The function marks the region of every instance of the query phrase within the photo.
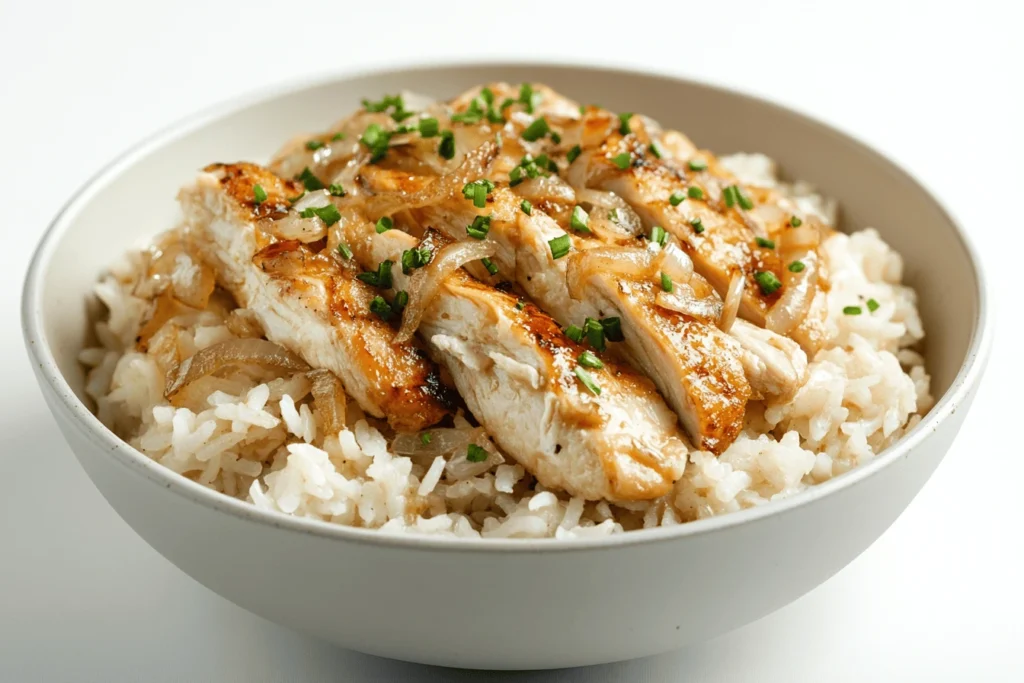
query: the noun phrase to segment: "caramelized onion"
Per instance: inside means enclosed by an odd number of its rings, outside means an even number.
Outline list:
[[[661,271],[666,273],[675,283],[689,283],[693,277],[694,267],[691,258],[675,244],[669,243],[661,250],[656,261],[656,267]]]
[[[723,305],[721,301],[713,297],[698,298],[691,287],[684,284],[675,284],[672,292],[660,291],[655,298],[656,305],[669,310],[675,311],[705,322],[718,321],[722,313]]]
[[[482,428],[469,429],[465,428],[437,428],[426,430],[429,436],[425,443],[421,433],[401,433],[396,435],[391,445],[392,451],[398,455],[420,456],[433,458],[439,455],[447,456],[457,451],[466,450],[469,444],[484,435]]]
[[[257,315],[253,310],[246,308],[236,308],[228,313],[225,324],[231,333],[240,338],[258,338],[264,336],[264,331],[261,323]]]
[[[577,194],[570,185],[556,175],[547,177],[541,176],[529,179],[514,187],[515,193],[534,204],[541,204],[547,202],[572,205],[577,202]]]
[[[578,189],[576,193],[576,202],[585,206],[596,207],[605,210],[598,212],[592,212],[592,218],[608,216],[610,212],[615,211],[615,219],[609,217],[609,221],[614,226],[613,230],[616,234],[634,236],[643,234],[643,227],[641,219],[627,202],[613,192],[606,192],[589,189]]]
[[[421,190],[413,193],[395,192],[381,193],[367,200],[364,209],[368,216],[389,216],[399,211],[433,205],[444,201],[453,196],[460,195],[465,184],[485,177],[488,168],[498,153],[498,147],[494,142],[489,140],[475,149],[467,153],[463,162],[454,170],[441,176]]]
[[[731,328],[736,319],[739,309],[744,289],[744,276],[742,272],[738,270],[733,273],[723,307],[719,323],[719,328],[727,333]]]
[[[281,240],[293,240],[303,243],[310,243],[322,239],[326,234],[327,226],[319,217],[315,216],[304,218],[297,212],[290,212],[282,218],[265,223],[269,229],[270,233]]]
[[[340,380],[329,369],[313,369],[305,374],[311,383],[311,391],[314,401],[314,408],[319,419],[324,433],[336,436],[345,425],[346,408],[347,398]]]
[[[142,352],[146,352],[150,339],[167,323],[178,316],[190,313],[195,313],[196,309],[186,306],[175,297],[168,289],[155,298],[153,311],[149,319],[139,331],[136,341],[137,349]]]
[[[305,372],[310,368],[303,360],[282,346],[264,339],[235,339],[229,341],[218,343],[201,350],[183,361],[166,387],[165,396],[169,398],[200,378],[210,375],[227,366],[252,364],[284,372]]]
[[[573,299],[581,300],[586,296],[588,278],[596,272],[617,274],[629,278],[649,278],[656,272],[655,255],[647,249],[639,248],[599,247],[573,253],[568,260],[566,276],[570,295]]]
[[[426,266],[417,269],[409,280],[408,293],[409,298],[403,314],[401,327],[393,340],[397,343],[404,343],[410,339],[418,328],[426,308],[437,294],[439,286],[449,276],[464,265],[494,255],[495,251],[495,243],[487,241],[469,240],[450,244],[440,249]]]
[[[814,249],[819,245],[820,239],[820,233],[815,227],[804,224],[799,227],[787,229],[781,233],[779,240],[779,248],[780,252],[783,256],[797,252],[804,252],[810,249]]]
[[[783,274],[783,283],[785,288],[782,295],[771,308],[766,317],[765,325],[767,329],[781,335],[786,335],[804,319],[810,309],[817,287],[819,262],[815,251],[809,250],[803,254],[799,260],[805,266],[800,272],[794,273],[787,268]]]

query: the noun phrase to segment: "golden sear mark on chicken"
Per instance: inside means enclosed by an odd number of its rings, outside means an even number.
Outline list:
[[[370,303],[377,291],[357,279],[354,268],[329,255],[315,253],[316,244],[302,245],[295,241],[279,241],[257,227],[256,221],[288,214],[286,193],[299,193],[295,183],[280,179],[266,169],[250,164],[215,164],[181,195],[182,205],[204,257],[216,271],[220,283],[234,296],[238,304],[256,312],[268,338],[302,356],[311,366],[330,369],[342,380],[346,390],[369,415],[387,418],[393,428],[411,432],[437,423],[452,407],[452,393],[441,383],[437,369],[419,344],[393,344],[394,328],[370,312]],[[256,205],[252,188],[258,184],[267,192],[267,200]],[[262,207],[271,203],[273,210]]]

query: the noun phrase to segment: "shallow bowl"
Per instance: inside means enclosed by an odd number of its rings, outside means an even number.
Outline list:
[[[23,299],[23,325],[33,367],[58,426],[95,485],[128,524],[166,558],[210,589],[258,615],[359,651],[417,662],[480,668],[546,668],[600,663],[660,653],[737,628],[793,601],[845,566],[884,532],[928,480],[960,428],[982,373],[991,332],[981,267],[960,226],[921,184],[881,154],[828,126],[763,100],[709,85],[652,74],[551,64],[438,65],[349,75],[234,102],[184,121],[142,143],[104,169],[73,197],[43,237],[29,269]],[[75,358],[88,336],[87,296],[100,273],[120,253],[173,224],[177,217],[175,191],[209,161],[266,160],[279,144],[298,132],[319,130],[357,107],[361,98],[409,89],[445,98],[476,83],[497,80],[543,82],[583,102],[598,102],[612,109],[644,112],[716,152],[761,151],[775,158],[788,177],[809,179],[841,203],[844,228],[875,227],[906,259],[906,281],[917,289],[927,336],[926,358],[938,402],[921,423],[870,463],[797,495],[758,508],[678,526],[591,540],[470,540],[388,535],[260,511],[249,504],[217,494],[158,465],[117,438],[92,415],[83,401],[84,375]]]

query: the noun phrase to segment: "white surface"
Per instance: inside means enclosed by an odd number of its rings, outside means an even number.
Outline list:
[[[97,494],[54,429],[26,363],[16,319],[21,276],[37,236],[65,198],[110,157],[155,129],[210,103],[292,76],[342,69],[347,65],[443,57],[498,56],[569,57],[636,66],[655,65],[764,94],[835,123],[886,151],[926,181],[975,232],[993,277],[999,332],[987,378],[957,443],[922,494],[879,542],[835,578],[789,607],[749,627],[690,650],[632,663],[556,674],[493,675],[503,680],[696,681],[1022,680],[1024,664],[1018,656],[1024,603],[1021,487],[1024,449],[1005,432],[1018,426],[1020,369],[1011,357],[1021,325],[1009,298],[1019,272],[1021,165],[1020,65],[1024,58],[1004,3],[980,2],[943,12],[938,4],[850,3],[843,10],[823,4],[739,2],[660,11],[623,3],[613,12],[544,6],[544,11],[423,4],[357,9],[330,2],[229,8],[209,2],[177,2],[142,9],[142,3],[18,3],[0,0],[0,86],[4,248],[1,252],[4,380],[0,418],[6,439],[0,453],[0,681],[69,680],[245,680],[469,680],[489,675],[426,669],[344,652],[278,628],[225,602],[190,580],[141,542]],[[466,648],[485,634],[466,633]]]

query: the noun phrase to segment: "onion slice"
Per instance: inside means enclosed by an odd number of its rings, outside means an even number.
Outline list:
[[[426,266],[416,270],[409,280],[408,293],[409,299],[403,312],[402,323],[394,339],[395,343],[404,343],[411,339],[421,322],[425,311],[436,295],[441,284],[453,273],[467,263],[480,260],[494,255],[496,248],[494,243],[489,241],[470,240],[450,244],[440,249]]]
[[[314,401],[314,408],[320,420],[323,430],[326,434],[337,435],[345,425],[345,419],[347,398],[341,382],[335,374],[329,370],[321,368],[307,372],[307,377],[311,383],[311,391]]]
[[[644,248],[597,247],[573,253],[568,260],[566,275],[569,292],[573,299],[580,300],[584,298],[587,290],[587,280],[595,272],[616,274],[630,278],[651,278],[656,271],[655,254]]]
[[[782,295],[767,313],[765,327],[769,330],[781,335],[786,335],[803,321],[809,311],[817,288],[819,263],[816,251],[808,250],[799,260],[805,266],[800,272],[794,273],[787,268],[784,272],[783,281],[785,288]]]
[[[263,339],[246,338],[232,340],[215,344],[199,351],[182,362],[173,377],[166,386],[165,397],[170,398],[183,389],[200,378],[210,375],[227,366],[249,364],[256,365],[283,372],[304,372],[309,370],[308,364],[299,357],[279,344]]]
[[[615,212],[615,219],[609,217],[606,223],[611,225],[611,232],[620,236],[638,236],[643,234],[643,225],[641,219],[625,200],[613,192],[607,192],[590,189],[578,189],[576,193],[576,203],[604,209],[591,218],[607,217],[610,212]]]
[[[742,271],[737,270],[733,273],[727,293],[719,322],[719,329],[728,333],[736,319],[742,299],[744,288],[744,276]]]
[[[690,287],[684,284],[676,284],[671,292],[660,291],[654,301],[659,307],[681,313],[706,323],[712,323],[720,319],[723,307],[722,302],[714,297],[698,298]]]

